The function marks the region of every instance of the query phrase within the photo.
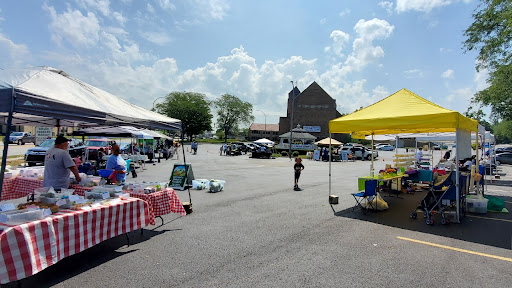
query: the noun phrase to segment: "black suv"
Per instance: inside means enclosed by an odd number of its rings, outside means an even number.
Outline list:
[[[38,146],[31,148],[26,151],[25,158],[25,163],[29,166],[33,166],[39,164],[44,164],[45,157],[46,153],[50,148],[54,147],[55,142],[55,138],[51,139],[47,139]],[[72,139],[69,143],[69,152],[72,158],[73,157],[84,155],[86,147],[80,140],[76,139]]]
[[[248,148],[245,143],[239,142],[232,142],[231,144],[234,148],[236,144],[236,150],[241,152],[242,153],[246,154],[248,150]]]

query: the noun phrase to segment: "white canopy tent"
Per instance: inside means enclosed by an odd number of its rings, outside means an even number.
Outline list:
[[[173,119],[132,104],[118,97],[71,76],[60,70],[48,67],[35,67],[33,68],[0,70],[0,120],[7,125],[6,139],[8,139],[12,125],[63,127],[81,127],[131,125],[137,127],[150,129],[181,130],[181,120]],[[2,191],[8,145],[4,145],[2,164],[0,175],[0,197]]]
[[[276,144],[273,141],[265,138],[260,138],[262,139],[259,139],[255,141],[253,141],[254,143],[259,144],[272,145]]]

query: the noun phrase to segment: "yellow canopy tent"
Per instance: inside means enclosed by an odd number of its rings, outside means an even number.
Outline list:
[[[353,138],[365,139],[366,135],[394,134],[407,133],[446,132],[457,132],[461,130],[472,132],[478,132],[478,121],[465,117],[458,112],[441,107],[417,95],[406,89],[402,89],[380,101],[374,104],[350,114],[329,121],[329,133],[351,133]],[[371,173],[373,173],[373,152],[372,157]],[[459,195],[458,186],[458,176],[457,179],[457,196]],[[331,185],[329,182],[329,194],[331,191]],[[331,175],[331,168],[329,165],[329,175]],[[372,150],[373,148],[373,136],[372,138]],[[457,175],[459,173],[457,165]]]
[[[329,121],[329,129],[330,133],[352,133],[352,137],[362,139],[367,135],[389,134],[412,133],[441,132],[453,132],[459,129],[470,131],[478,131],[478,122],[472,119],[465,117],[458,112],[441,107],[417,95],[406,89],[402,89],[397,92],[378,102],[372,105],[345,116]]]

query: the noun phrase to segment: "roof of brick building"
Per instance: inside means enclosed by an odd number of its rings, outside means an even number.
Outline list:
[[[249,126],[249,130],[273,131],[279,131],[279,124],[266,124],[252,123],[250,127]]]

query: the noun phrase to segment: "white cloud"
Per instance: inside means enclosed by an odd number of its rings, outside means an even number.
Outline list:
[[[372,90],[373,96],[375,99],[376,97],[378,102],[379,101],[389,96],[390,94],[386,88],[385,90],[385,87],[378,85],[380,86],[378,86]]]
[[[327,23],[327,18],[323,18],[320,20],[320,24],[322,24],[322,25]]]
[[[453,110],[458,111],[466,111],[471,101],[470,101],[474,94],[473,90],[471,88],[467,87],[468,88],[464,88],[458,89],[452,92],[446,97],[444,102],[447,104],[443,107]],[[461,107],[461,106],[465,106],[466,107]]]
[[[410,69],[412,70],[408,70],[404,71],[404,77],[408,79],[419,78],[423,78],[424,75],[422,70],[417,69]]]
[[[454,75],[455,71],[451,69],[447,69],[449,70],[444,71],[441,76],[442,78],[449,79],[453,79],[454,77]]]
[[[95,46],[99,38],[100,27],[98,19],[93,12],[88,12],[86,16],[77,10],[71,10],[70,8],[61,14],[57,13],[54,7],[50,6],[42,6],[50,13],[50,20],[49,29],[52,35],[52,40],[61,45],[62,41],[66,41],[76,48]]]
[[[110,14],[110,1],[108,0],[76,0],[77,4],[81,7],[86,9],[95,10],[99,11],[103,16],[109,16]]]
[[[354,30],[358,33],[359,37],[354,40],[353,45],[353,52],[348,57],[343,68],[347,73],[353,71],[359,71],[371,63],[375,62],[380,58],[384,56],[384,51],[382,47],[378,46],[373,46],[373,42],[376,40],[380,40],[388,38],[392,34],[394,27],[384,20],[374,18],[374,19],[367,21],[363,19],[359,20],[357,24],[354,26]]]
[[[29,50],[26,45],[22,44],[16,44],[11,40],[7,38],[0,32],[0,55],[2,55],[0,62],[1,64],[1,68],[5,69],[8,68],[19,68],[30,56]]]
[[[200,14],[197,16],[203,17],[207,20],[211,19],[214,20],[223,20],[230,8],[227,0],[194,0],[189,2],[194,6],[195,11]]]
[[[159,0],[158,2],[161,8],[165,10],[176,10],[176,8],[174,4],[169,0]]]
[[[350,38],[349,34],[339,30],[335,30],[331,32],[330,37],[332,40],[332,46],[325,47],[324,51],[331,51],[336,55],[339,57],[344,57],[343,50],[348,42]]]
[[[168,43],[172,41],[171,37],[164,31],[140,31],[140,36],[149,41],[155,44],[159,45],[163,45]]]
[[[389,13],[387,14],[392,14],[393,12],[393,2],[389,1],[383,1],[378,3],[378,6],[384,9]]]
[[[474,79],[473,77],[476,87],[476,92],[481,91],[489,87],[489,85],[487,82],[488,77],[489,77],[488,71],[489,70],[485,69],[479,72],[475,72]]]
[[[445,48],[441,47],[440,49],[440,53],[445,54],[451,53],[452,51],[453,50],[449,48]]]
[[[149,13],[154,14],[155,12],[155,10],[153,6],[149,3],[146,4],[146,9]]]
[[[396,8],[398,13],[406,12],[410,11],[429,12],[436,8],[449,5],[458,1],[456,0],[397,0],[396,4]]]
[[[347,8],[346,8],[340,12],[339,15],[341,17],[343,17],[351,13],[351,10]]]

